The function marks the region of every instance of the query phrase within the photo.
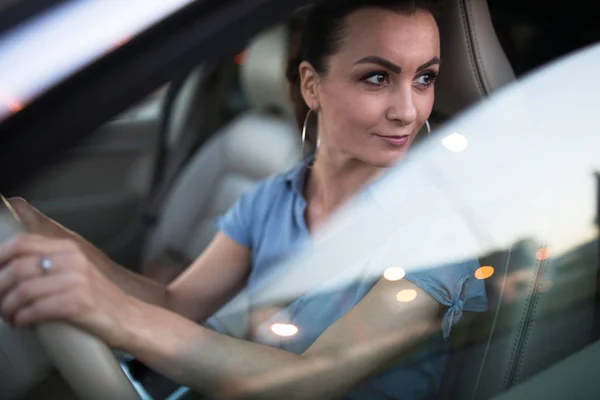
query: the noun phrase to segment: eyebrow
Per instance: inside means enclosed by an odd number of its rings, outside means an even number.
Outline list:
[[[440,64],[441,61],[440,61],[439,57],[433,57],[432,59],[418,67],[417,70],[417,72],[419,72],[433,65]]]
[[[367,56],[357,61],[354,65],[361,64],[376,64],[388,69],[397,74],[401,73],[401,67],[398,66],[390,61],[380,57],[376,56]]]
[[[367,56],[357,61],[355,64],[366,64],[364,63],[372,64],[376,64],[388,69],[397,74],[401,73],[401,67],[397,65],[386,59],[376,56]],[[439,57],[435,57],[430,60],[417,68],[417,73],[433,65],[440,64],[440,60]]]

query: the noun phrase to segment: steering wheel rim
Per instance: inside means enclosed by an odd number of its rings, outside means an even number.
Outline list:
[[[139,400],[140,398],[132,384],[119,364],[111,350],[101,341],[95,337],[73,326],[63,323],[44,323],[35,328],[38,339],[52,363],[57,369],[79,399],[86,400],[102,400],[106,399],[125,400]]]

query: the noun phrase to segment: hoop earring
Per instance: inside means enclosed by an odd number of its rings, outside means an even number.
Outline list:
[[[302,150],[303,158],[306,158],[306,149],[307,129],[310,117],[314,110],[310,109],[309,110],[306,115],[303,125],[302,132]],[[317,150],[319,149],[320,145],[320,138],[317,138],[316,149]]]
[[[427,135],[430,136],[431,132],[431,129],[430,124],[428,120],[426,120],[425,123],[427,131]]]

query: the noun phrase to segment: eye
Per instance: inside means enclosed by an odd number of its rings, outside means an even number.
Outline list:
[[[381,71],[377,72],[371,73],[362,78],[362,80],[370,84],[379,86],[385,84],[389,82],[389,74],[385,72]]]
[[[428,87],[432,85],[437,77],[437,73],[433,72],[432,70],[421,75],[416,78],[415,83],[424,87]]]

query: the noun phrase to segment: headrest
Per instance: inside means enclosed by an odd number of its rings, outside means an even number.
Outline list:
[[[285,25],[279,25],[258,35],[249,46],[244,63],[241,69],[241,84],[252,107],[256,109],[269,109],[284,113],[288,116],[293,117],[293,108],[289,98],[288,83],[286,77],[286,69],[288,54],[289,40],[288,31]]]
[[[435,110],[447,116],[452,116],[515,79],[514,72],[496,35],[492,22],[488,6],[487,0],[448,0],[444,5],[444,11],[440,26],[440,31],[442,66],[440,74],[436,84],[436,93]]]

